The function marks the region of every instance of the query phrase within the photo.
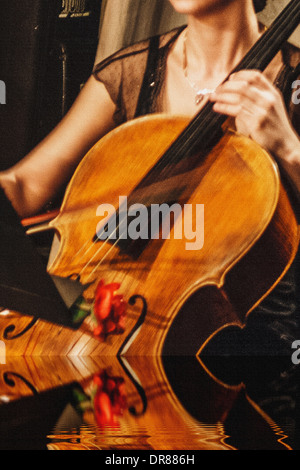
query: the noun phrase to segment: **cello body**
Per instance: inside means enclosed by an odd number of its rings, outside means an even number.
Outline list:
[[[164,153],[188,124],[188,118],[153,115],[129,122],[112,131],[97,143],[82,160],[69,185],[59,215],[50,223],[60,236],[60,248],[49,269],[50,274],[63,277],[80,277],[80,281],[88,286],[84,295],[92,303],[98,282],[121,284],[118,292],[127,302],[125,331],[121,333],[108,335],[101,342],[97,351],[104,355],[192,355],[200,353],[210,339],[222,329],[230,325],[244,327],[247,316],[276,285],[291,265],[298,247],[298,226],[287,194],[281,183],[277,164],[260,146],[251,140],[228,130],[210,152],[201,152],[169,172],[163,169],[152,178],[145,179],[157,165]],[[184,210],[186,203],[192,208],[200,204],[204,206],[203,245],[198,249],[187,249],[187,239],[176,237],[177,224],[182,223],[182,217],[172,223],[168,237],[148,239],[141,248],[135,243],[124,248],[114,241],[94,239],[100,219],[96,212],[99,205],[109,204],[117,209],[120,196],[127,196],[128,200],[148,205],[178,200]],[[188,216],[196,227],[195,211],[191,211]]]

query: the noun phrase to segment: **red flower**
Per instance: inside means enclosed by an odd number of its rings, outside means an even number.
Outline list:
[[[98,426],[102,427],[108,426],[112,426],[114,427],[119,426],[118,417],[122,416],[127,406],[127,401],[126,397],[124,379],[120,377],[109,377],[105,370],[94,378],[94,382],[97,386],[97,391],[94,400],[94,405],[95,415]]]
[[[94,335],[98,337],[105,337],[110,334],[120,334],[124,332],[125,328],[126,304],[122,295],[118,295],[114,293],[120,288],[120,283],[113,283],[105,285],[103,280],[101,280],[98,285],[96,290],[94,308],[94,312],[98,325],[94,330]]]

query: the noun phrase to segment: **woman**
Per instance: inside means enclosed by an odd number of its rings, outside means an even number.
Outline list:
[[[229,81],[219,86],[262,34],[254,10],[263,7],[265,2],[248,0],[169,0],[179,13],[187,15],[189,25],[150,41],[144,41],[116,54],[97,66],[77,100],[68,114],[51,134],[13,168],[0,174],[0,184],[20,216],[24,217],[39,212],[65,186],[86,151],[100,138],[115,126],[140,115],[152,112],[162,112],[192,116],[199,111],[208,99],[214,102],[214,110],[235,118],[237,130],[255,140],[275,156],[289,177],[294,187],[300,191],[300,142],[287,114],[282,93],[272,84],[283,70],[291,65],[283,63],[281,53],[276,57],[264,75],[256,71],[242,71],[233,75]],[[287,316],[289,325],[295,326],[292,319],[295,312],[294,297],[294,279],[289,279],[283,288],[284,312],[276,305],[274,309],[276,320]]]

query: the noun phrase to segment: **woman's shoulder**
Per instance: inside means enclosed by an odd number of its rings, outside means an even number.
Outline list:
[[[159,51],[161,57],[166,57],[169,48],[184,28],[184,26],[172,30],[166,33],[160,34],[138,42],[126,47],[122,48],[99,63],[94,68],[93,75],[96,79],[104,84],[117,109],[115,119],[118,124],[134,117],[139,96],[147,66],[150,51]]]
[[[113,64],[122,64],[122,62],[129,60],[138,56],[143,56],[147,57],[152,43],[156,40],[158,45],[160,49],[168,47],[176,38],[184,28],[186,26],[181,26],[183,27],[178,27],[168,32],[153,36],[146,39],[141,40],[130,45],[122,48],[112,54],[97,64],[94,69],[94,74],[96,74],[105,68]]]

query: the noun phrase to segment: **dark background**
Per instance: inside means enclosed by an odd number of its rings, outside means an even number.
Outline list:
[[[92,70],[98,45],[98,36],[101,4],[101,0],[0,0],[0,79],[6,83],[6,104],[0,106],[0,140],[1,144],[0,161],[0,171],[11,166],[22,158],[44,137],[53,129],[70,107]]]

